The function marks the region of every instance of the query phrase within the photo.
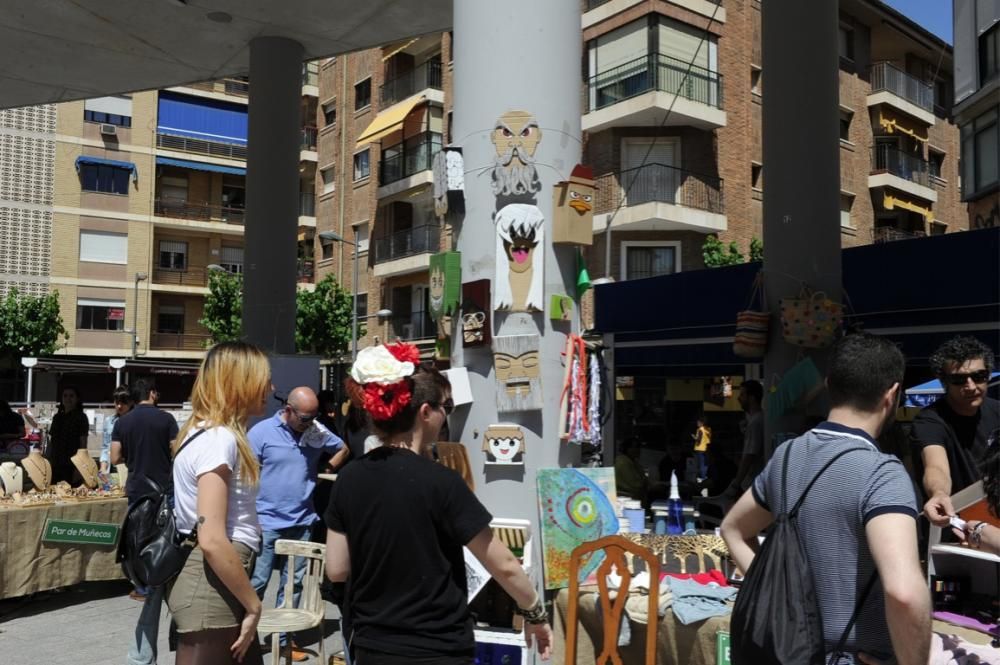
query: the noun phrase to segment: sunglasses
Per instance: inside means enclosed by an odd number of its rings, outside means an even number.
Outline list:
[[[430,403],[434,408],[442,408],[447,416],[450,416],[454,410],[455,406],[454,401],[450,398],[441,403],[434,402]]]
[[[289,411],[303,424],[308,424],[312,422],[317,418],[318,414],[309,416],[304,415],[300,413],[292,407],[288,406]]]
[[[952,373],[944,376],[944,381],[949,384],[955,386],[964,386],[970,378],[976,384],[984,384],[988,382],[990,375],[988,370],[983,369],[968,373]]]

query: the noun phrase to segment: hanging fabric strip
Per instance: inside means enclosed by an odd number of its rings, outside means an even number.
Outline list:
[[[601,386],[600,365],[595,351],[590,358],[590,378],[588,411],[589,441],[593,446],[598,447],[602,446],[602,441],[600,417],[600,396]]]

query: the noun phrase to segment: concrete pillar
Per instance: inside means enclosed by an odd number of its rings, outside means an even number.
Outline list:
[[[271,353],[295,354],[296,268],[299,168],[301,70],[304,53],[301,45],[291,40],[277,37],[257,37],[250,42],[250,79],[248,131],[247,189],[243,313],[243,332],[245,338]]]
[[[551,244],[553,184],[567,179],[581,156],[581,42],[580,9],[578,0],[510,0],[500,3],[481,0],[454,0],[454,142],[464,150],[466,212],[462,221],[456,221],[457,247],[462,253],[462,282],[491,279],[491,293],[496,293],[496,234],[493,218],[497,210],[510,203],[531,203],[544,214],[545,243],[534,251],[543,252],[545,314],[491,311],[494,341],[497,336],[529,334],[540,335],[540,373],[543,401],[542,409],[498,414],[492,351],[489,347],[462,348],[460,334],[453,339],[453,366],[467,367],[475,401],[467,410],[460,408],[452,419],[452,437],[468,446],[478,495],[495,517],[532,519],[534,537],[538,540],[535,473],[538,468],[568,465],[579,458],[579,447],[559,442],[557,421],[563,381],[562,355],[568,332],[579,332],[579,309],[575,308],[571,322],[554,322],[549,319],[549,299],[552,294],[575,295],[575,247]],[[530,194],[495,195],[491,186],[491,173],[497,153],[490,137],[499,117],[511,110],[527,111],[537,122],[542,135],[534,155],[540,187]],[[502,422],[519,424],[526,434],[525,466],[486,466],[482,450],[483,434],[489,425]]]
[[[762,4],[763,82],[764,227],[763,232],[766,293],[771,312],[779,312],[779,298],[796,296],[803,284],[826,292],[834,301],[841,298],[841,246],[839,216],[839,107],[838,6],[836,2],[803,3],[798,0],[769,0]],[[774,318],[764,365],[765,391],[774,374],[781,376],[798,361],[803,350],[784,343],[778,317]],[[801,429],[804,419],[801,413],[766,423],[767,447],[773,433]],[[821,372],[825,372],[827,352],[809,352]]]

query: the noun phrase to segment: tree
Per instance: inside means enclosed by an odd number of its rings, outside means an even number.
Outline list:
[[[706,267],[718,267],[739,264],[744,262],[744,257],[735,242],[730,242],[727,250],[715,234],[706,236],[702,249],[703,259]]]
[[[754,262],[763,261],[764,255],[763,241],[756,237],[752,237],[749,246],[749,261]]]
[[[47,356],[55,352],[68,338],[60,312],[58,292],[54,292],[41,296],[22,295],[15,289],[11,289],[6,297],[0,301],[0,357],[8,357],[15,359],[22,357]]]
[[[317,284],[314,291],[299,291],[297,295],[296,334],[296,347],[298,352],[317,355],[328,358],[344,355],[348,350],[351,338],[351,328],[354,316],[352,295],[340,286],[332,275],[328,275]],[[363,336],[362,322],[359,321],[358,337]]]
[[[214,270],[209,272],[209,293],[205,300],[203,315],[199,323],[209,331],[211,344],[239,340],[242,335],[242,276],[225,271]]]

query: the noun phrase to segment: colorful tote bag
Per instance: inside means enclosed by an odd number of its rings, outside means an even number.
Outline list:
[[[765,310],[766,302],[764,295],[763,274],[758,272],[754,282],[747,309],[737,314],[736,328],[733,346],[734,355],[744,358],[759,358],[763,356],[766,350],[769,328],[770,312]]]
[[[780,302],[784,340],[791,344],[806,348],[823,348],[833,344],[840,330],[843,317],[843,305],[828,298],[824,292],[812,292],[804,287],[797,298],[783,298]]]

